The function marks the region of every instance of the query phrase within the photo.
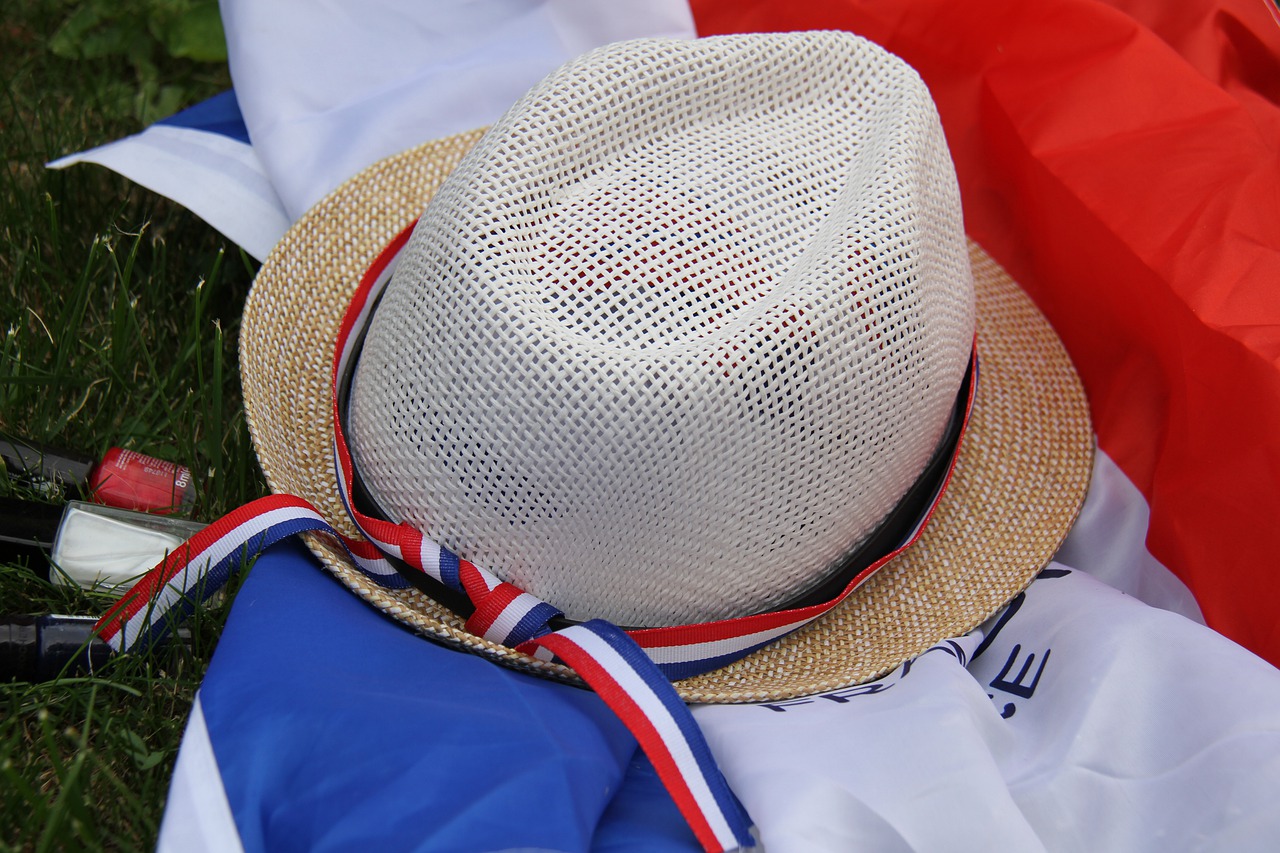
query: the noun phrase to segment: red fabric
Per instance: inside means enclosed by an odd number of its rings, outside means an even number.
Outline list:
[[[691,0],[700,34],[828,28],[848,29],[878,42],[917,67],[937,100],[959,173],[968,231],[1025,286],[1061,333],[1086,383],[1101,445],[1143,492],[1151,508],[1150,551],[1190,586],[1212,626],[1273,662],[1280,663],[1280,284],[1280,31],[1263,0],[968,0],[832,0],[810,3],[776,0]]]

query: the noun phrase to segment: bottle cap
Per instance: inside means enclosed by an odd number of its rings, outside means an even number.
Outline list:
[[[67,491],[83,490],[94,467],[94,461],[91,457],[71,451],[0,434],[0,462],[10,478],[24,482],[49,498],[59,498]]]

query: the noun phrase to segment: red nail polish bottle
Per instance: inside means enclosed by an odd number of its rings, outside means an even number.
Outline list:
[[[9,476],[24,481],[50,497],[60,497],[68,489],[76,490],[90,500],[113,507],[162,513],[182,512],[190,508],[195,498],[193,476],[188,468],[129,450],[110,448],[100,461],[78,453],[18,439],[0,436],[0,459]]]

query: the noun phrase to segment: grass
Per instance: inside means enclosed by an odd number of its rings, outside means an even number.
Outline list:
[[[140,130],[160,106],[187,105],[229,87],[226,65],[179,58],[149,35],[124,50],[67,51],[67,22],[85,3],[10,0],[0,27],[0,140],[4,154],[0,191],[0,430],[99,454],[115,444],[179,462],[194,470],[200,489],[193,515],[205,521],[264,492],[240,409],[235,347],[239,313],[255,268],[250,260],[190,213],[100,167],[83,165],[59,172],[44,169],[45,161]],[[224,616],[224,607],[196,614],[192,648],[121,660],[93,678],[67,677],[40,684],[0,684],[0,850],[152,849],[183,725]],[[21,565],[0,564],[0,612],[98,614],[111,602],[108,596],[48,584]],[[22,491],[0,473],[0,495]],[[122,3],[136,12],[146,4]]]

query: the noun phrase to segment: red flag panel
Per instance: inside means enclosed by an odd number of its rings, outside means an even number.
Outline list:
[[[691,0],[699,34],[837,28],[860,33],[903,57],[921,73],[937,101],[960,177],[968,231],[1027,288],[1060,332],[1085,380],[1101,445],[1142,491],[1151,507],[1150,551],[1190,586],[1212,626],[1275,663],[1280,663],[1280,571],[1280,245],[1280,31],[1263,0],[1037,0],[1036,4],[1009,0],[834,0],[820,4],[753,0]]]

